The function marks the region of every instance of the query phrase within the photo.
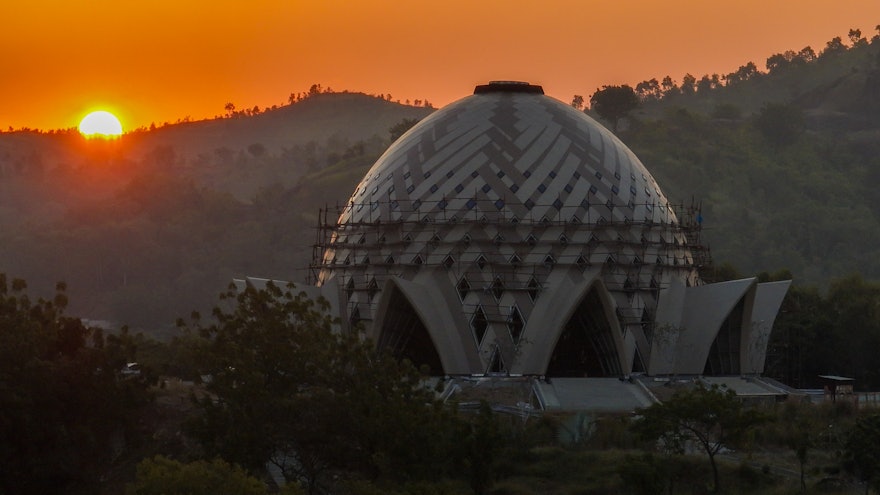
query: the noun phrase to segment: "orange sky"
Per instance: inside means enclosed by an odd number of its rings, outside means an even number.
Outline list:
[[[730,72],[751,60],[762,70],[768,55],[809,45],[818,52],[835,35],[846,39],[849,28],[859,28],[868,39],[880,22],[880,0],[739,0],[724,3],[714,0],[580,0],[316,0],[4,0],[0,6],[0,129],[27,127],[46,129],[74,127],[89,109],[106,109],[116,114],[127,129],[188,117],[199,119],[221,114],[226,101],[241,107],[281,105],[291,92],[305,91],[312,83],[370,93],[391,93],[395,99],[427,99],[439,106],[471,93],[474,85],[497,79],[523,80],[543,85],[548,94],[568,102],[575,93],[588,96],[602,84],[634,84],[646,79],[670,75],[678,82],[687,71],[695,75]]]

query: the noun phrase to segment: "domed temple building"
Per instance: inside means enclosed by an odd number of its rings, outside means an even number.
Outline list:
[[[565,406],[565,396],[589,395],[589,389],[565,392],[562,379],[603,378],[633,388],[632,377],[756,377],[762,374],[771,327],[790,282],[758,283],[755,278],[709,284],[699,275],[709,262],[708,251],[700,242],[701,219],[697,205],[677,207],[669,201],[651,174],[627,146],[590,116],[544,94],[540,86],[516,82],[492,82],[425,118],[394,143],[370,169],[335,218],[322,218],[316,257],[312,267],[317,283],[308,293],[325,297],[347,328],[359,322],[380,348],[430,370],[432,376],[541,377],[543,402]],[[619,398],[620,392],[593,383],[593,390]],[[633,400],[636,405],[651,393],[643,386]]]

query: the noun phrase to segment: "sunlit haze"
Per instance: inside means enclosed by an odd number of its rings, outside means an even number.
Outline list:
[[[201,119],[223,114],[226,102],[241,108],[283,105],[291,93],[306,91],[314,82],[329,88],[390,95],[396,100],[426,99],[438,107],[471,92],[475,84],[497,79],[522,80],[543,85],[547,94],[566,101],[576,94],[588,96],[604,84],[631,84],[668,75],[678,82],[684,74],[726,74],[751,61],[763,70],[768,55],[809,46],[820,52],[827,41],[856,27],[869,39],[880,22],[880,3],[876,0],[825,1],[809,0],[741,0],[733,3],[694,0],[595,2],[552,0],[537,3],[517,0],[418,2],[325,0],[320,2],[262,0],[257,2],[153,0],[149,2],[21,0],[0,4],[0,128],[74,128],[89,108],[110,107],[129,129],[185,119]]]

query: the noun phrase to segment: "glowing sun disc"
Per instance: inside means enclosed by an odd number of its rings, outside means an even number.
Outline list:
[[[78,127],[80,133],[87,137],[115,137],[120,136],[123,132],[121,123],[114,115],[106,111],[96,111],[90,113],[83,118]]]

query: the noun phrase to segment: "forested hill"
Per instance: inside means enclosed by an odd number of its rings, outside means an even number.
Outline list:
[[[849,46],[836,37],[818,55],[809,48],[768,56],[767,71],[759,71],[750,63],[721,78],[726,84],[705,84],[718,77],[682,78],[683,82],[651,95],[640,94],[643,103],[630,114],[629,127],[618,133],[657,177],[667,196],[681,201],[700,200],[703,206],[704,240],[710,244],[715,262],[729,262],[745,274],[790,269],[797,282],[825,286],[833,278],[857,272],[872,280],[880,278],[880,224],[878,213],[880,166],[880,41],[853,37]]]
[[[69,313],[86,318],[130,324],[138,328],[164,327],[195,309],[206,311],[232,278],[253,274],[302,281],[308,265],[319,199],[309,202],[290,192],[309,174],[322,173],[333,165],[363,169],[390,144],[389,129],[400,122],[411,122],[433,112],[433,108],[400,104],[362,93],[312,93],[282,107],[263,111],[234,111],[222,119],[174,124],[127,134],[117,141],[86,141],[73,130],[49,132],[24,131],[0,133],[0,272],[27,280],[34,294],[51,294],[57,280],[67,282],[72,295]],[[347,197],[353,185],[335,182],[319,203]]]
[[[153,329],[163,327],[196,309],[206,312],[232,277],[261,276],[304,282],[311,257],[318,208],[344,202],[363,175],[391,141],[390,127],[402,128],[433,111],[360,94],[321,92],[269,111],[230,111],[226,118],[168,125],[129,134],[117,142],[86,142],[74,132],[0,132],[0,272],[27,279],[35,294],[49,294],[56,281],[67,281],[71,295],[70,314]],[[730,263],[743,274],[790,269],[797,283],[824,287],[831,280],[857,271],[870,279],[880,279],[880,227],[876,205],[880,199],[880,91],[878,65],[880,42],[857,37],[846,44],[838,40],[817,52],[805,49],[769,56],[766,70],[750,62],[727,75],[644,81],[633,89],[638,103],[618,125],[618,135],[634,150],[675,202],[702,201],[704,234],[716,264]]]

